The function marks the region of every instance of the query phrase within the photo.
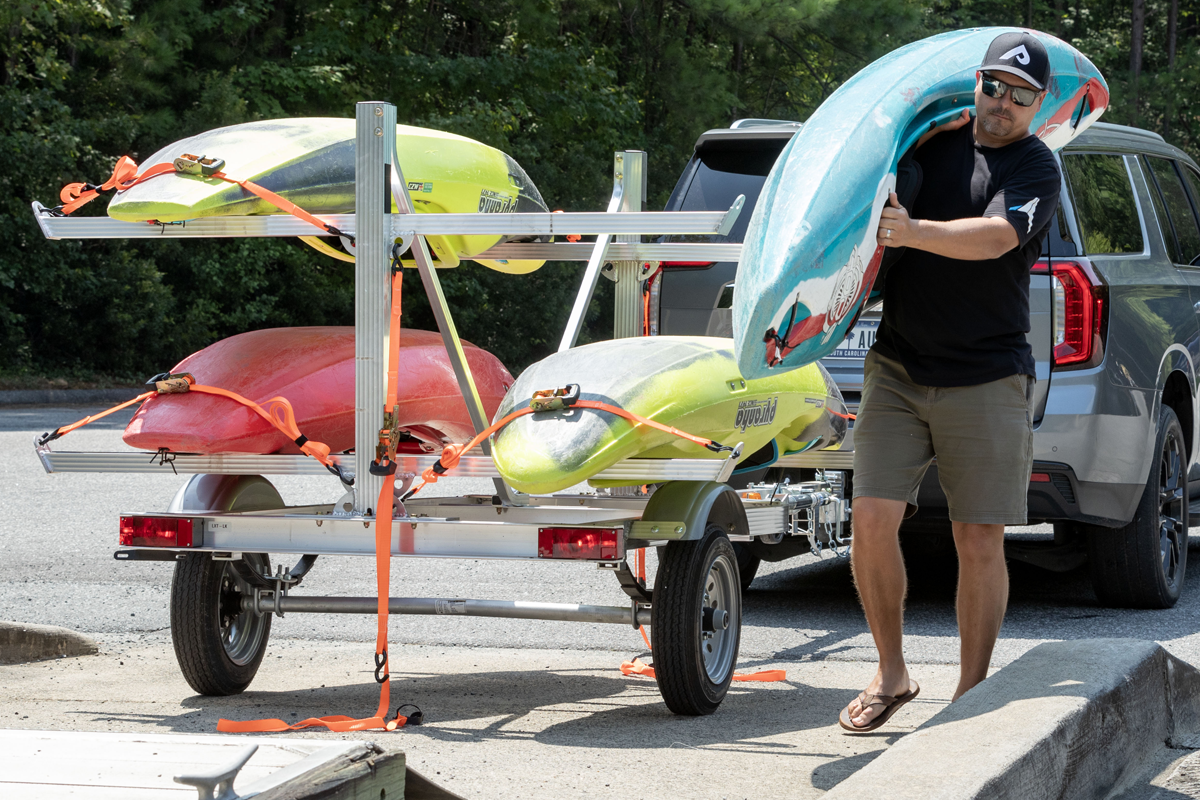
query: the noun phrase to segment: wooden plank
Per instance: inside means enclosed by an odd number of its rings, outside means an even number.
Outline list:
[[[368,753],[363,743],[256,737],[160,735],[0,730],[0,798],[39,797],[66,794],[85,798],[196,797],[196,789],[173,782],[176,775],[200,772],[229,764],[249,744],[259,745],[258,751],[240,772],[234,786],[241,792],[252,785],[268,789],[311,769],[320,769],[338,756]]]
[[[193,787],[176,786],[177,789],[186,790],[181,794],[165,794],[164,789],[126,788],[117,793],[112,788],[106,787],[74,786],[56,786],[49,790],[45,784],[32,785],[0,783],[5,800],[47,800],[47,798],[68,796],[82,800],[107,800],[107,798],[119,797],[123,800],[155,800],[159,798],[194,798],[198,795]]]
[[[256,795],[255,800],[309,800],[317,797],[323,800],[405,800],[406,762],[404,752],[397,750],[386,750],[372,743],[364,743],[363,752],[343,754],[316,769],[307,771],[302,775]]]

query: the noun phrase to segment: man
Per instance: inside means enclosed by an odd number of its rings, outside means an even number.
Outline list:
[[[877,243],[908,250],[886,275],[882,324],[865,363],[864,388],[855,428],[852,570],[879,656],[879,670],[865,691],[840,714],[841,727],[856,733],[875,730],[920,690],[908,673],[901,648],[906,580],[898,533],[902,520],[916,512],[917,489],[933,458],[937,458],[939,479],[947,498],[959,563],[957,614],[961,643],[961,673],[954,700],[985,678],[1006,608],[1008,579],[1003,549],[1004,526],[1025,524],[1028,483],[1032,464],[1032,395],[1035,362],[1025,336],[1029,329],[1029,271],[1059,202],[1060,174],[1049,148],[1029,131],[1050,79],[1049,57],[1035,35],[1021,32],[999,35],[989,47],[977,76],[975,120],[967,113],[921,137],[914,157],[924,176],[910,215],[893,194],[880,219]]]

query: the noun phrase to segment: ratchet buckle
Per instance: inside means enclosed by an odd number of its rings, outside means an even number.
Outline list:
[[[534,412],[544,412],[561,410],[574,405],[580,396],[580,388],[578,384],[569,384],[564,387],[552,389],[534,391],[530,402],[530,406]]]
[[[147,381],[147,385],[154,385],[158,394],[188,393],[191,384],[197,383],[191,373],[174,374],[170,373],[161,373],[154,376]]]
[[[185,153],[174,159],[173,164],[175,171],[182,174],[196,175],[203,177],[209,177],[222,170],[225,165],[225,160],[218,158],[212,158]]]

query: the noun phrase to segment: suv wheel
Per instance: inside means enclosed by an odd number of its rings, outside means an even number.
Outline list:
[[[1152,466],[1145,491],[1132,522],[1120,529],[1086,526],[1090,565],[1093,587],[1102,604],[1112,607],[1165,609],[1174,606],[1182,591],[1188,547],[1188,507],[1186,474],[1187,462],[1182,429],[1174,410],[1164,405],[1160,412],[1155,448],[1156,458]]]

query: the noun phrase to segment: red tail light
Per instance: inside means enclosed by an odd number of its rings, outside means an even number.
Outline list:
[[[561,527],[538,528],[538,558],[592,560],[618,560],[621,556],[620,529]]]
[[[130,547],[192,547],[200,544],[194,540],[195,520],[188,518],[169,517],[123,516],[120,520],[119,545]]]
[[[1102,351],[1102,326],[1104,310],[1104,287],[1086,263],[1065,261],[1053,263],[1051,272],[1055,314],[1053,361],[1055,367],[1086,364]]]

